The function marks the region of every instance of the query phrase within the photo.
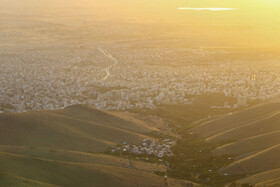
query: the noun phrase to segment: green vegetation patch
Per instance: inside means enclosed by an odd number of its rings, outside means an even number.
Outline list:
[[[196,135],[189,134],[185,133],[180,140],[178,140],[176,144],[172,149],[174,156],[169,158],[165,158],[169,163],[168,176],[197,182],[203,184],[213,186],[222,186],[227,183],[238,179],[243,176],[231,176],[224,174],[219,173],[219,169],[230,164],[234,160],[232,160],[230,155],[220,156],[214,156],[213,153],[214,149],[218,146],[205,142],[204,138],[201,138]]]

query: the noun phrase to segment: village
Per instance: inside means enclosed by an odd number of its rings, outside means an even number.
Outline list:
[[[135,155],[148,156],[155,156],[159,158],[159,161],[163,161],[160,159],[164,157],[169,157],[173,156],[173,154],[171,148],[175,145],[175,141],[172,141],[168,138],[166,138],[162,141],[157,140],[153,140],[149,138],[145,138],[140,145],[134,145],[136,144],[131,145],[126,142],[121,142],[123,143],[110,151],[113,153],[130,153]],[[145,159],[148,160],[150,159],[146,157]],[[139,160],[139,157],[135,157],[138,158]]]

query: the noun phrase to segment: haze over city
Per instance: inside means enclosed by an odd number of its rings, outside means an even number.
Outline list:
[[[77,0],[0,0],[0,186],[168,186],[206,186],[215,187],[280,186],[280,122],[280,76],[280,55],[279,51],[280,33],[280,0],[127,0]]]

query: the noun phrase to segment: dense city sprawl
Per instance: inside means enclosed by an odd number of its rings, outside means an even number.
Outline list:
[[[278,98],[280,93],[279,64],[272,60],[260,61],[246,60],[230,60],[226,58],[228,51],[218,50],[179,48],[133,48],[125,47],[117,48],[97,47],[92,44],[83,45],[70,44],[67,48],[59,45],[55,47],[37,46],[12,51],[7,48],[2,48],[0,55],[0,112],[14,112],[18,113],[33,110],[48,110],[61,109],[71,105],[80,104],[86,104],[104,110],[154,109],[161,104],[191,104],[196,95],[217,93],[236,98],[236,105],[232,106],[225,105],[221,107],[236,107],[247,104],[249,100],[268,100]],[[222,56],[213,61],[215,55]]]

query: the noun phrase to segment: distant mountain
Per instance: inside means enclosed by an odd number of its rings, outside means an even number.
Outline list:
[[[240,181],[255,184],[258,186],[271,186],[276,185],[280,186],[280,127],[280,103],[271,103],[269,104],[261,105],[233,114],[221,118],[216,120],[206,122],[191,130],[206,138],[207,142],[225,142],[215,150],[215,155],[232,155],[234,159],[234,162],[228,166],[220,170],[221,173],[230,175],[235,174],[242,174],[253,175]]]

